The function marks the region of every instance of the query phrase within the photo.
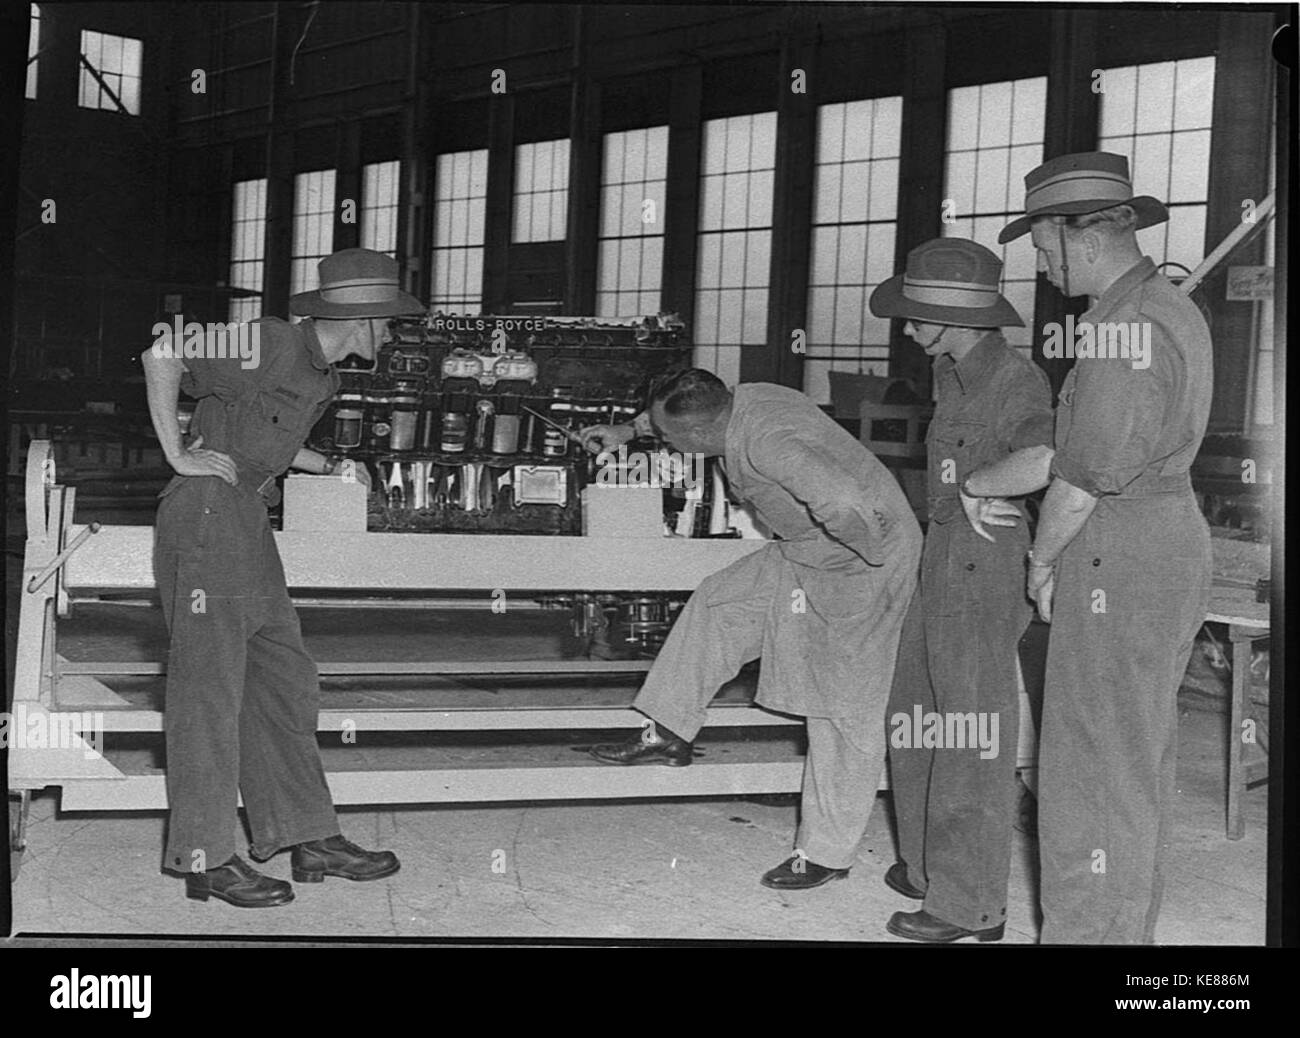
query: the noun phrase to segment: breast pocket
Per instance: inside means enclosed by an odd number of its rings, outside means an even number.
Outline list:
[[[279,470],[288,466],[304,442],[312,420],[315,402],[303,395],[287,389],[259,390],[244,401],[239,420],[241,453],[270,469]]]
[[[931,424],[928,453],[930,494],[930,513],[933,521],[949,522],[961,512],[958,489],[967,476],[981,464],[987,451],[991,429],[988,422],[972,420],[947,420]]]

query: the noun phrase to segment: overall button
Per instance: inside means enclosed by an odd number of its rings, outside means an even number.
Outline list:
[[[964,446],[964,438],[959,438],[957,441],[957,446],[960,447]]]
[[[1094,558],[1092,561],[1092,565],[1095,567],[1099,567],[1101,564],[1101,558]]]
[[[969,571],[974,571],[976,568],[976,564],[972,562],[966,564],[965,568]]]

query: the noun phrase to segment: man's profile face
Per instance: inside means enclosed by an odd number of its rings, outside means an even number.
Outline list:
[[[908,319],[904,326],[904,334],[921,346],[927,355],[933,357],[945,351],[945,344],[940,338],[944,330],[945,325]]]
[[[651,424],[657,435],[662,439],[675,451],[686,454],[701,453],[708,453],[706,444],[700,432],[701,419],[697,416],[688,415],[672,416],[667,414],[661,402],[655,401],[650,408],[650,418]]]
[[[1035,222],[1031,228],[1031,240],[1037,252],[1039,271],[1045,274],[1050,283],[1064,293],[1064,280],[1061,269],[1062,260],[1061,243],[1061,235],[1058,227],[1049,220],[1044,219]]]

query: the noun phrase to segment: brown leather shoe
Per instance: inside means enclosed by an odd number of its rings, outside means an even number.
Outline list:
[[[186,896],[194,900],[206,901],[213,896],[236,907],[247,908],[274,907],[294,901],[294,895],[290,883],[259,873],[236,855],[222,865],[201,873],[186,874]]]
[[[1000,941],[1003,937],[1005,924],[982,930],[968,930],[946,922],[921,909],[913,913],[896,912],[891,917],[886,928],[891,934],[912,940],[927,943],[950,943],[966,937],[975,937],[978,942]]]
[[[375,880],[389,876],[399,871],[400,863],[392,851],[367,851],[347,840],[340,834],[321,840],[298,844],[291,850],[291,873],[295,882],[322,882],[326,876],[337,876],[356,881]]]
[[[800,890],[809,889],[823,885],[833,880],[847,877],[850,868],[839,869],[827,867],[815,863],[800,855],[794,855],[778,866],[770,870],[761,877],[760,883],[766,887],[782,890]]]
[[[925,892],[911,884],[906,863],[899,861],[890,866],[883,878],[887,886],[906,897],[916,900],[924,900]]]
[[[695,754],[693,744],[670,734],[666,737],[657,726],[644,730],[634,738],[624,743],[591,746],[588,751],[592,757],[603,762],[625,765],[648,764],[661,764],[673,767],[684,767],[690,764]]]

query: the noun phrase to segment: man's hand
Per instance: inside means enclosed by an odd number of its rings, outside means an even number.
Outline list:
[[[1050,624],[1054,591],[1054,577],[1055,567],[1030,561],[1027,576],[1027,596],[1036,604],[1040,618]]]
[[[1022,516],[1015,506],[1003,498],[971,497],[959,489],[959,494],[962,506],[967,518],[976,534],[992,543],[996,540],[993,536],[984,526],[1015,527]]]
[[[595,425],[581,429],[577,433],[586,449],[596,455],[609,451],[616,451],[618,447],[627,444],[635,437],[635,427],[629,423],[619,425]]]
[[[177,473],[186,476],[217,476],[233,486],[238,485],[238,474],[234,462],[228,455],[217,451],[200,449],[204,438],[200,435],[187,449],[175,456],[167,459]]]

